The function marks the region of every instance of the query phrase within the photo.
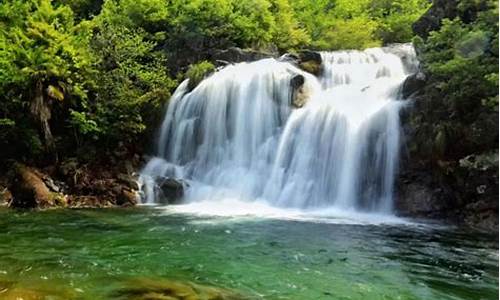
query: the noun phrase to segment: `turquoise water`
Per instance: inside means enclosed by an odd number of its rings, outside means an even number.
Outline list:
[[[157,208],[138,207],[129,209],[79,210],[56,210],[37,212],[16,212],[0,209],[0,299],[6,299],[9,289],[26,289],[48,295],[45,299],[113,299],[113,292],[135,278],[154,280],[166,278],[231,289],[258,299],[498,299],[498,236],[465,231],[457,228],[401,224],[389,225],[356,225],[243,217],[239,218],[207,217],[173,213]]]

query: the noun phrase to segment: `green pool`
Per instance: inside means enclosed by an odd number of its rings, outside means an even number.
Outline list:
[[[16,212],[0,208],[0,299],[7,299],[13,290],[24,291],[27,299],[36,299],[42,295],[47,299],[114,299],[117,290],[139,278],[155,281],[165,279],[191,282],[234,290],[254,299],[498,299],[498,239],[496,235],[487,235],[449,227],[401,223],[389,225],[349,224],[303,220],[248,217],[213,217],[176,213],[163,208],[139,207],[127,209],[52,210],[39,212]]]

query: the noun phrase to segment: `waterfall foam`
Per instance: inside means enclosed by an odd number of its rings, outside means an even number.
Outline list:
[[[319,79],[295,67],[291,63],[269,59],[227,66],[203,81],[192,92],[187,92],[187,81],[183,82],[173,95],[160,131],[158,142],[158,157],[150,160],[141,173],[145,202],[154,202],[159,197],[154,183],[161,177],[181,178],[190,184],[183,199],[186,203],[220,199],[237,199],[243,201],[265,203],[280,207],[317,210],[326,207],[384,213],[391,213],[392,207],[393,185],[397,171],[400,143],[399,112],[405,101],[397,101],[399,87],[415,67],[416,62],[413,48],[409,43],[385,48],[376,48],[359,51],[322,52],[323,74]],[[292,109],[292,96],[294,91],[290,81],[297,75],[304,76],[304,86],[309,98],[302,108]]]

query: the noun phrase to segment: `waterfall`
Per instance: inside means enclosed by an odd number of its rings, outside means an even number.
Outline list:
[[[229,198],[244,201],[264,201],[273,206],[302,209],[333,207],[341,209],[388,213],[392,210],[393,184],[397,174],[400,143],[400,130],[399,112],[406,102],[398,98],[400,85],[415,69],[417,64],[413,48],[409,43],[388,47],[354,51],[322,52],[322,75],[318,78],[301,70],[289,62],[266,58],[255,62],[230,65],[216,72],[204,80],[193,90],[188,93],[186,80],[178,87],[171,100],[159,134],[157,157],[150,160],[141,173],[145,203],[157,202],[157,180],[164,177],[181,179],[188,184],[183,201],[192,202]],[[304,79],[300,97],[307,100],[301,108],[295,108],[292,102],[298,91],[290,82],[299,75]]]

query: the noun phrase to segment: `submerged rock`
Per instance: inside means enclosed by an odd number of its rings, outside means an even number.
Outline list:
[[[113,293],[112,297],[127,300],[158,300],[169,299],[173,300],[177,299],[188,300],[237,300],[252,299],[233,291],[221,288],[197,284],[190,282],[185,282],[163,279],[156,280],[144,278],[128,281],[127,286]]]

